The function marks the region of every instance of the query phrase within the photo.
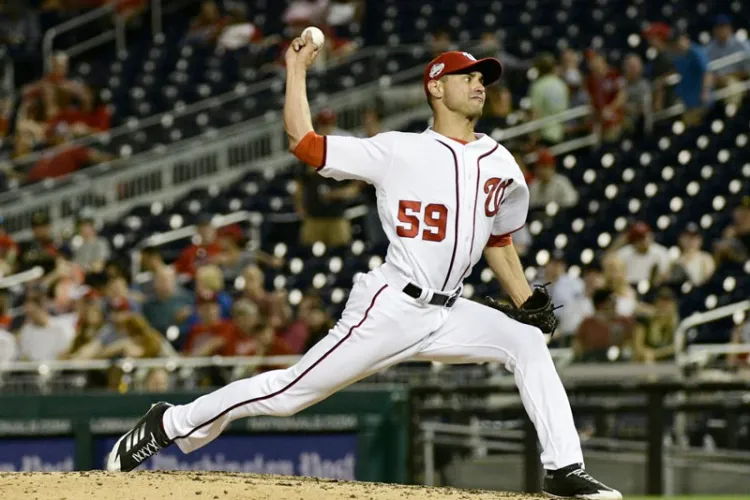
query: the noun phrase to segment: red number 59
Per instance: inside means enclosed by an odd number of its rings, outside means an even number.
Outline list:
[[[424,206],[424,212],[422,217],[425,227],[422,231],[421,238],[425,241],[439,242],[445,239],[448,209],[445,205],[431,203]],[[398,220],[402,223],[397,226],[397,235],[404,238],[414,238],[418,236],[420,231],[420,217],[422,214],[422,203],[418,201],[401,200],[399,204]]]

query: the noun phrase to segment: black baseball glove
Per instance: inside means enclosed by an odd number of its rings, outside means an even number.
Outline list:
[[[535,287],[531,296],[524,302],[519,309],[509,304],[502,304],[491,298],[487,297],[487,305],[500,311],[515,320],[539,328],[544,334],[553,334],[558,325],[558,320],[554,313],[555,307],[545,285]]]

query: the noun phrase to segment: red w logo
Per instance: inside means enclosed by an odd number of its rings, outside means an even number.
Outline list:
[[[504,199],[507,188],[513,183],[512,179],[503,180],[499,178],[490,178],[485,183],[484,188],[484,192],[488,195],[485,202],[485,212],[488,217],[492,217],[497,214]]]

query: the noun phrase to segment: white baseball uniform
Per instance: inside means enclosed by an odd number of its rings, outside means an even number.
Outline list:
[[[540,330],[511,319],[499,311],[460,297],[448,306],[429,305],[433,293],[460,294],[464,277],[468,276],[487,245],[501,240],[524,225],[528,208],[528,190],[522,174],[510,152],[485,135],[466,145],[427,129],[423,134],[388,132],[369,139],[327,136],[324,162],[319,174],[337,179],[365,180],[376,187],[379,215],[390,243],[384,265],[356,278],[340,321],[295,366],[236,381],[187,405],[171,407],[164,415],[164,429],[186,454],[214,440],[232,419],[262,415],[285,416],[294,414],[346,386],[400,362],[410,360],[430,360],[450,363],[502,362],[513,373],[525,408],[535,426],[543,448],[542,461],[547,470],[583,462],[580,444],[567,397]],[[413,298],[402,291],[408,283],[422,288],[421,298]]]

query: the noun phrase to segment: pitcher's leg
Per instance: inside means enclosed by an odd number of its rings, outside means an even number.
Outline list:
[[[324,399],[342,388],[367,376],[373,372],[412,357],[419,349],[419,344],[429,332],[429,321],[418,314],[429,314],[428,310],[416,308],[405,301],[403,293],[387,286],[371,275],[365,284],[355,286],[342,316],[336,326],[295,365],[287,369],[268,372],[251,378],[237,381],[202,397],[187,405],[175,406],[166,411],[163,420],[165,432],[185,453],[190,452],[215,439],[230,422],[236,419],[261,415],[289,416]],[[434,325],[439,321],[432,313]]]
[[[524,406],[537,431],[543,450],[541,458],[546,469],[558,469],[571,464],[583,462],[580,443],[566,392],[558,375],[541,331],[536,328],[514,321],[495,309],[461,298],[449,313],[445,322],[432,336],[415,358],[449,363],[500,362],[513,374]]]

